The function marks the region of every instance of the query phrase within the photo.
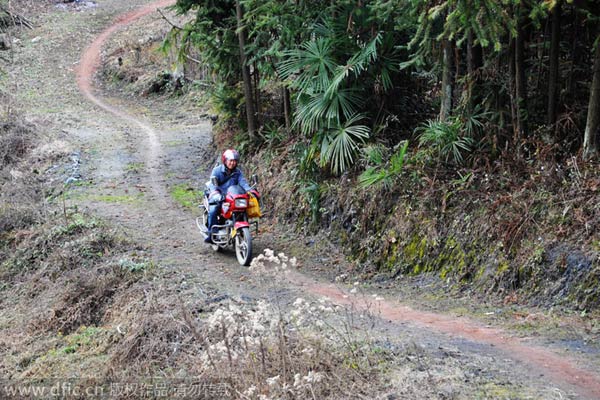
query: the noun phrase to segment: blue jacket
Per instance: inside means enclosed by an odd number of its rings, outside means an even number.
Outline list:
[[[239,168],[235,168],[230,174],[226,167],[222,164],[213,169],[210,177],[214,176],[217,178],[218,186],[214,186],[210,181],[209,184],[209,188],[211,192],[218,190],[223,194],[225,194],[230,186],[237,185],[241,186],[244,190],[248,191],[251,190],[251,186],[248,183],[244,177],[242,172]]]

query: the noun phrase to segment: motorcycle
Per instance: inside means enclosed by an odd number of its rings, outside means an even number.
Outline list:
[[[217,224],[213,225],[213,230],[209,232],[208,221],[209,206],[216,203],[208,197],[209,190],[205,191],[203,202],[200,206],[201,214],[195,221],[204,238],[211,236],[213,250],[219,252],[229,247],[234,247],[239,265],[249,266],[252,258],[252,236],[251,227],[256,235],[258,231],[258,223],[257,219],[261,216],[258,198],[254,193],[247,193],[240,185],[234,185],[229,187],[222,201],[222,205],[217,217]],[[257,185],[258,181],[256,176],[252,176],[253,188]],[[212,184],[217,186],[216,177],[211,177]]]

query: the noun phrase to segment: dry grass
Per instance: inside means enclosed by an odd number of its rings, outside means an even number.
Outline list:
[[[147,390],[161,388],[173,399],[177,388],[205,385],[204,398],[267,399],[366,399],[407,398],[423,399],[493,398],[497,385],[506,385],[491,372],[481,375],[486,360],[472,359],[454,350],[425,349],[409,341],[399,345],[375,339],[344,310],[323,299],[315,301],[299,298],[290,305],[274,301],[246,302],[225,296],[206,301],[178,292],[176,275],[154,268],[144,260],[130,258],[123,262],[128,245],[120,240],[106,241],[108,253],[96,258],[83,257],[63,265],[48,263],[61,248],[60,243],[78,243],[68,250],[85,252],[93,240],[85,239],[108,228],[99,223],[82,222],[72,226],[63,225],[23,235],[17,245],[23,259],[30,255],[29,267],[11,275],[10,287],[4,288],[0,308],[0,372],[13,382],[50,382],[74,379],[79,385],[102,386],[108,391],[113,384],[130,385],[131,391],[121,393],[117,398],[130,399],[146,398]],[[268,252],[257,258],[252,267],[254,279],[275,284],[294,263],[282,254]],[[526,398],[510,386],[502,389],[511,398]],[[30,254],[24,251],[33,244]]]
[[[34,146],[36,142],[35,126],[23,122],[16,117],[10,116],[6,121],[0,121],[0,169],[18,163]]]
[[[89,347],[94,346],[102,349],[104,359],[122,348],[114,347],[122,337],[116,330],[104,328],[116,313],[112,306],[116,301],[121,308],[128,305],[122,301],[124,296],[128,298],[139,297],[138,291],[146,285],[146,277],[153,274],[154,267],[152,263],[138,256],[127,255],[131,245],[106,225],[92,218],[80,215],[67,215],[67,219],[57,218],[13,233],[10,241],[5,247],[8,251],[0,267],[0,289],[3,299],[0,303],[0,326],[3,338],[0,342],[0,352],[4,361],[0,363],[0,369],[13,379],[55,377],[72,377],[82,359],[68,359],[72,353],[82,356],[82,352],[99,355],[98,351]],[[83,330],[90,334],[90,344],[70,348],[69,342]],[[103,379],[110,371],[100,363],[92,366],[84,373],[98,376]],[[57,351],[65,347],[69,348],[65,351]]]
[[[350,326],[344,311],[326,299],[315,301],[298,298],[292,305],[283,305],[276,302],[259,301],[255,304],[231,301],[201,316],[196,320],[184,309],[185,320],[197,341],[197,356],[201,364],[200,376],[207,380],[226,382],[232,397],[247,399],[267,399],[374,398],[385,389],[383,370],[387,364],[387,352],[376,347],[365,331]],[[254,259],[251,268],[256,278],[274,283],[296,262],[282,254],[274,255],[272,251],[266,249],[265,254]]]
[[[25,116],[16,110],[8,110],[0,116],[0,245],[18,230],[27,230],[30,226],[45,222],[49,215],[50,206],[46,202],[52,193],[58,193],[63,189],[60,183],[64,178],[44,173],[50,165],[59,165],[63,163],[63,159],[68,153],[69,147],[66,143],[59,141],[48,142],[46,136],[41,133],[40,127],[33,123],[27,122]],[[6,98],[9,105],[11,99],[9,95],[5,94],[0,98]]]
[[[46,212],[43,206],[43,192],[41,179],[38,174],[32,172],[31,164],[28,168],[23,166],[33,163],[29,158],[31,152],[38,143],[38,134],[35,125],[22,122],[21,118],[15,114],[8,114],[0,123],[0,246],[4,236],[13,230],[24,229],[31,225],[42,221]]]
[[[18,184],[10,183],[0,183],[0,243],[2,240],[2,236],[8,235],[8,232],[21,229],[27,229],[28,226],[38,223],[45,219],[46,211],[42,203],[43,199],[43,194],[40,183],[34,178],[21,180]]]

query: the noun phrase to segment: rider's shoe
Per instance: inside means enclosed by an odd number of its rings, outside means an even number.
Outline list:
[[[213,228],[212,230],[207,232],[207,236],[204,240],[205,243],[209,244],[213,244],[214,242],[212,240],[212,234],[217,232],[217,230]]]

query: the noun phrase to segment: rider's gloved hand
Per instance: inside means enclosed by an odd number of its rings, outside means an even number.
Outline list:
[[[223,196],[219,190],[214,190],[216,191],[211,192],[209,196],[209,203],[214,204],[218,203],[222,201],[223,201]]]

